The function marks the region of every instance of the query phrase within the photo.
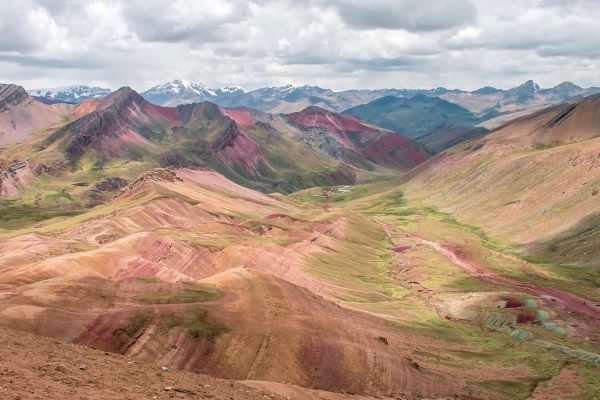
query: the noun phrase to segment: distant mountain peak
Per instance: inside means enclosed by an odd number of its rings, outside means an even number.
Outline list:
[[[105,110],[110,108],[115,110],[119,113],[130,107],[130,106],[134,104],[140,107],[143,107],[149,105],[148,101],[132,88],[126,86],[120,88],[109,95],[100,100],[100,104],[99,109]]]
[[[170,106],[175,106],[181,104],[186,104],[203,101],[217,96],[217,91],[207,88],[204,84],[183,79],[176,79],[171,81],[154,86],[140,94],[147,100],[155,104]]]
[[[49,100],[68,102],[75,103],[79,103],[91,98],[101,98],[106,96],[111,93],[110,89],[95,86],[77,85],[66,86],[50,88],[48,88],[27,90],[30,95]]]
[[[143,98],[134,90],[128,86],[124,86],[115,91],[108,96],[104,100],[106,103],[111,102],[118,101],[126,99],[139,99],[143,100]]]
[[[214,92],[227,94],[240,93],[246,93],[246,91],[243,87],[235,85],[232,85],[223,87],[214,90],[216,91]]]
[[[521,89],[530,90],[534,92],[534,93],[540,90],[541,90],[541,88],[539,84],[530,79],[525,82],[517,87],[517,89]]]
[[[23,87],[15,84],[4,84],[0,83],[0,89],[4,95],[12,94],[17,94],[20,96],[25,96],[29,95],[27,93]]]
[[[484,86],[472,92],[472,93],[477,94],[487,95],[497,93],[503,91],[500,89],[498,89],[494,87],[488,86]]]
[[[541,90],[540,86],[532,80],[528,80],[520,85],[507,91],[507,94],[515,101],[522,103],[526,103],[530,101],[535,98],[536,94]]]
[[[17,85],[11,84],[0,84],[0,110],[9,105],[14,105],[18,104],[22,102],[29,97],[28,94],[23,87]]]
[[[569,81],[565,81],[555,86],[553,89],[566,88],[572,89],[583,90],[583,88]]]
[[[155,86],[143,93],[161,93],[184,94],[211,95],[214,95],[214,91],[211,90],[201,83],[191,81],[183,79],[177,79],[161,84]]]
[[[310,114],[322,114],[324,115],[329,114],[335,114],[335,113],[331,111],[318,106],[317,106],[312,105],[305,108],[301,111],[301,113]]]

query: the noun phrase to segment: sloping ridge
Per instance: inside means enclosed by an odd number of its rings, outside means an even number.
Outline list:
[[[314,106],[309,106],[300,112],[288,114],[286,118],[293,124],[305,132],[309,132],[315,129],[320,129],[330,133],[336,140],[335,145],[355,152],[373,163],[403,170],[407,170],[424,161],[430,156],[422,147],[412,143],[402,135],[367,124],[357,117],[350,115],[342,115]],[[351,164],[353,160],[348,160]]]
[[[449,210],[465,221],[485,228],[517,243],[532,244],[537,242],[557,245],[555,240],[564,241],[576,236],[581,229],[589,232],[589,220],[600,213],[600,203],[597,196],[600,188],[600,96],[594,95],[573,104],[563,104],[513,121],[480,138],[457,145],[429,160],[412,171],[404,188],[408,196]],[[600,250],[594,250],[593,254],[570,254],[569,260],[573,262],[593,259],[594,254],[600,254]]]
[[[411,98],[400,98],[392,96],[387,96],[366,104],[357,106],[344,111],[343,115],[353,115],[374,124],[401,133],[410,138],[415,138],[426,134],[442,126],[474,126],[478,121],[477,117],[465,108],[437,97],[430,97],[419,94]]]
[[[557,108],[560,111],[544,125],[539,130],[536,136],[536,143],[543,145],[554,145],[591,139],[600,136],[600,95],[593,95],[575,103],[562,105]]]
[[[153,126],[160,130],[177,120],[170,110],[149,103],[134,91],[126,87],[118,90],[100,101],[94,100],[89,100],[81,105],[76,109],[87,108],[88,113],[52,134],[45,142],[46,146],[57,140],[65,138],[62,144],[67,156],[74,162],[85,153],[87,149],[91,149],[97,153],[101,159],[127,155],[132,149],[136,148],[142,151],[150,151],[152,146],[146,137],[151,133]]]
[[[0,112],[8,109],[8,107],[17,105],[28,99],[28,95],[26,91],[21,87],[13,84],[0,84]]]
[[[47,105],[31,97],[27,93],[22,87],[12,84],[0,84],[0,145],[24,141],[30,138],[33,134],[42,129],[50,127],[61,122],[71,109],[72,105],[62,104]]]

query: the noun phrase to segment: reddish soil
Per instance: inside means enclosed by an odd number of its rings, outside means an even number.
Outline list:
[[[223,114],[231,118],[235,121],[237,125],[244,129],[250,129],[254,128],[254,124],[252,116],[251,111],[246,109],[231,109],[223,108],[222,110]]]
[[[251,174],[255,175],[259,174],[257,170],[261,162],[266,165],[266,160],[259,145],[251,138],[243,133],[239,133],[238,135],[230,139],[231,140],[219,150],[219,158],[225,165],[236,164],[242,167]]]
[[[157,366],[88,347],[62,343],[50,338],[37,336],[0,327],[0,398],[7,400],[62,399],[130,400],[165,399],[252,399],[257,400],[274,399],[286,399],[286,397],[264,390],[254,388],[235,381],[215,378],[189,372],[172,370],[164,372]]]
[[[518,308],[523,306],[523,302],[520,301],[520,300],[510,297],[504,297],[500,300],[502,300],[506,302],[506,308]]]
[[[316,107],[309,107],[300,112],[288,114],[287,118],[297,125],[305,129],[321,128],[326,130],[333,135],[346,147],[360,153],[369,160],[381,165],[393,167],[411,168],[427,159],[429,155],[416,149],[409,140],[401,135],[387,130],[379,129],[366,124],[356,117],[341,115]]]
[[[403,253],[409,250],[412,246],[395,246],[393,250],[397,253]]]
[[[98,109],[101,105],[100,100],[96,99],[88,99],[79,104],[72,110],[71,117],[73,120],[78,119]]]
[[[368,145],[364,152],[367,158],[374,160],[385,165],[394,164],[398,162],[397,160],[407,160],[411,166],[417,165],[427,160],[429,156],[425,152],[420,152],[403,136],[399,134],[389,132],[383,134],[379,139]]]
[[[363,123],[361,120],[355,117],[348,116],[344,116],[316,107],[307,107],[306,109],[300,112],[288,114],[288,118],[297,124],[307,127],[322,127],[331,133],[342,132],[376,132],[376,130]]]
[[[515,287],[519,289],[528,291],[539,296],[550,296],[563,304],[572,310],[595,319],[600,319],[600,308],[587,299],[563,291],[559,289],[540,287],[530,283],[526,283],[507,277],[503,276],[491,271],[484,266],[467,259],[463,251],[456,245],[447,243],[443,244],[426,240],[416,236],[410,235],[408,237],[415,242],[427,245],[442,254],[455,264],[471,275],[495,284]]]
[[[182,124],[178,117],[176,111],[178,110],[174,107],[164,107],[150,104],[147,110],[151,113],[153,112],[159,115],[163,118],[169,121],[172,125],[177,125]]]
[[[539,384],[529,398],[529,400],[558,400],[576,398],[581,398],[580,386],[584,380],[579,374],[576,368],[572,366],[565,366],[560,372],[547,382]],[[593,397],[595,400],[597,397]]]
[[[516,322],[519,323],[523,323],[523,324],[535,322],[536,321],[536,317],[534,314],[528,313],[521,313],[517,315],[517,317]]]

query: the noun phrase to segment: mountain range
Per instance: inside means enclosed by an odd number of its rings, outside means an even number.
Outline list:
[[[388,96],[403,98],[411,98],[420,94],[429,97],[438,97],[461,106],[479,117],[485,117],[486,120],[506,114],[529,110],[533,107],[545,106],[583,97],[600,92],[600,88],[593,87],[585,89],[568,82],[564,82],[552,88],[542,89],[534,82],[530,80],[514,88],[505,90],[488,87],[469,92],[456,89],[437,88],[433,89],[400,89],[354,90],[335,91],[314,86],[297,86],[268,87],[247,91],[238,88],[208,89],[203,85],[180,80],[176,80],[152,88],[141,93],[149,101],[159,105],[181,104],[190,101],[185,99],[208,100],[226,107],[248,107],[271,113],[287,113],[299,111],[311,105],[315,105],[333,111],[342,112],[356,106],[369,103]]]
[[[71,174],[99,176],[118,169],[129,169],[120,173],[131,178],[131,163],[137,166],[132,173],[139,173],[139,168],[166,167],[208,167],[219,171],[235,181],[260,190],[288,192],[317,185],[350,184],[382,178],[411,168],[429,157],[429,151],[394,132],[367,124],[351,116],[344,116],[316,107],[310,107],[300,112],[287,115],[275,115],[244,108],[224,108],[206,101],[169,107],[153,105],[129,87],[122,88],[101,99],[89,99],[77,105],[63,104],[48,105],[28,96],[23,89],[14,88],[25,99],[8,102],[12,97],[6,96],[7,109],[0,114],[0,118],[8,119],[18,110],[22,101],[35,106],[37,119],[47,115],[48,124],[27,135],[5,134],[5,143],[22,142],[19,152],[12,153],[3,163],[9,165],[9,159],[28,160],[30,171],[51,171],[56,178]],[[83,202],[96,201],[97,191],[73,186],[65,192],[69,197]],[[3,182],[2,191],[27,190],[26,183],[8,178]],[[54,199],[64,203],[67,196]],[[63,126],[51,126],[61,121]]]
[[[316,106],[328,110],[358,116],[366,121],[401,133],[428,145],[432,151],[438,152],[457,142],[482,133],[487,129],[493,129],[512,119],[552,105],[574,100],[600,92],[600,88],[582,88],[569,82],[564,82],[552,88],[544,89],[531,80],[511,89],[505,90],[487,87],[472,91],[441,88],[423,90],[415,89],[350,90],[334,91],[314,86],[296,86],[269,87],[248,91],[236,86],[210,89],[200,83],[183,80],[174,80],[151,88],[141,93],[142,97],[155,105],[172,106],[208,101],[229,108],[245,107],[273,114],[299,112],[310,106]],[[90,98],[100,98],[110,93],[108,89],[74,86],[67,88],[33,90],[28,93],[45,102],[80,102]],[[419,136],[426,136],[422,141]]]
[[[509,91],[486,87],[470,92],[444,90],[376,95],[361,90],[344,99],[362,100],[340,112],[331,109],[333,92],[313,87],[269,88],[246,92],[233,88],[226,94],[182,81],[152,91],[156,104],[128,87],[80,102],[42,101],[15,85],[0,85],[0,344],[0,391],[14,398],[47,398],[55,393],[112,399],[184,397],[356,400],[440,398],[500,400],[513,399],[598,398],[600,351],[600,229],[600,95],[567,83],[545,90],[531,81]],[[303,105],[298,111],[268,112],[233,102],[255,102],[256,107]],[[230,96],[227,105],[215,101]]]
[[[56,102],[79,103],[91,98],[101,98],[111,93],[110,89],[98,87],[93,87],[82,85],[72,85],[74,86],[69,86],[45,89],[34,89],[28,91],[29,95],[33,96],[39,100],[45,102]]]

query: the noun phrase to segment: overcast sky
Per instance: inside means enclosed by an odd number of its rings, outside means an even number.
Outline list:
[[[140,91],[158,83],[178,78],[201,82],[210,87],[237,85],[248,87],[312,84],[334,89],[394,87],[399,88],[427,88],[441,86],[472,89],[487,85],[509,88],[531,78],[548,88],[568,79],[583,86],[600,85],[600,6],[595,0],[252,0],[0,0],[0,82],[18,83],[28,88],[49,87],[80,83],[115,88],[126,85]]]

